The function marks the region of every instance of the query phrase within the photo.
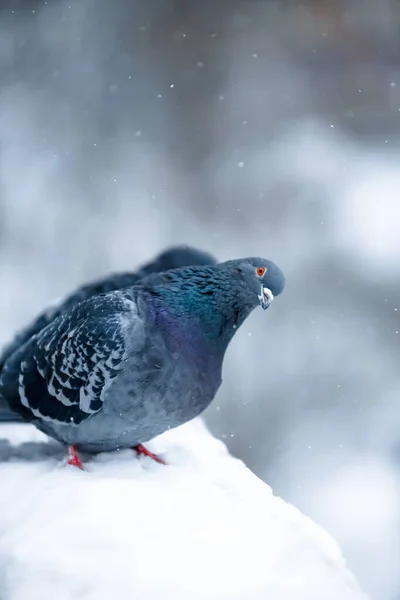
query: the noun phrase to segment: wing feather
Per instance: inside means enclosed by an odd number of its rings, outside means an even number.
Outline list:
[[[55,320],[32,338],[6,361],[0,379],[0,393],[10,404],[12,408],[30,418],[35,418],[66,423],[78,424],[102,409],[105,395],[111,383],[120,370],[126,354],[126,334],[130,322],[138,317],[135,303],[127,292],[113,292],[88,300],[76,306],[72,310]]]

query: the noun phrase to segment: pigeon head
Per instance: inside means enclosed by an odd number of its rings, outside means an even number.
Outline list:
[[[186,245],[182,245],[169,248],[157,256],[155,260],[144,265],[141,270],[144,275],[164,271],[195,265],[215,265],[216,261],[212,255],[208,253]]]
[[[227,261],[226,265],[237,271],[236,279],[240,282],[241,292],[244,298],[248,295],[248,303],[257,305],[257,300],[264,310],[268,308],[275,297],[282,293],[285,285],[285,278],[283,272],[276,264],[269,260],[261,258],[248,258],[243,260]]]

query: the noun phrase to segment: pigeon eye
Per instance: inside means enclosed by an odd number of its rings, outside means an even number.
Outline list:
[[[257,267],[256,270],[256,274],[260,277],[261,277],[265,274],[266,270],[266,268],[264,267]]]

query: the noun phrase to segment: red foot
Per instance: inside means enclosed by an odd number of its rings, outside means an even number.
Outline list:
[[[78,468],[81,470],[84,470],[83,466],[79,457],[77,450],[75,446],[69,446],[68,449],[68,459],[67,464]]]
[[[146,449],[142,444],[140,444],[134,447],[135,452],[136,451],[137,455],[141,455],[149,457],[155,461],[161,464],[166,465],[167,463],[162,459],[155,454]]]

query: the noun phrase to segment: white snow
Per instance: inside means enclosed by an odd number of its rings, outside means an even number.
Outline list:
[[[144,600],[367,600],[347,568],[338,545],[322,528],[278,497],[240,461],[231,457],[222,443],[211,436],[202,421],[198,419],[155,439],[147,446],[168,461],[168,466],[159,465],[147,458],[138,458],[130,451],[101,455],[87,462],[85,472],[60,464],[61,449],[28,425],[0,425],[0,599],[5,600],[110,600],[117,597]]]

